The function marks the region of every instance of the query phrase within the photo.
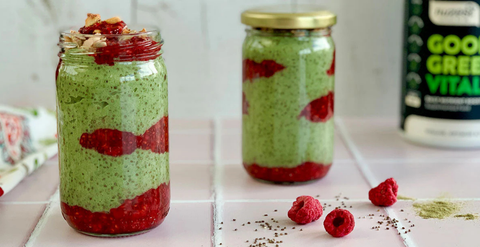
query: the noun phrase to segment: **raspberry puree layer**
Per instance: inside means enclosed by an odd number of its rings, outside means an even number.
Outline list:
[[[170,193],[170,184],[163,183],[156,189],[150,189],[141,195],[134,198],[125,200],[119,207],[111,209],[108,213],[102,212],[92,212],[79,206],[71,206],[63,202],[61,204],[63,216],[70,225],[77,230],[97,234],[123,234],[137,232],[150,229],[155,227],[162,223],[169,211]]]
[[[245,168],[250,175],[255,178],[275,182],[303,182],[322,178],[327,174],[332,164],[323,164],[311,162],[305,162],[300,165],[296,167],[292,168],[288,168],[276,167],[272,168],[259,166],[260,165],[254,164],[250,165],[244,164]]]

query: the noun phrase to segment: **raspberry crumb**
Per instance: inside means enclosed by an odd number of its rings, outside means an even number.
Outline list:
[[[335,209],[326,216],[324,223],[325,230],[333,237],[343,237],[347,235],[352,232],[355,226],[354,216],[347,210],[341,209]]]
[[[313,221],[317,220],[321,217],[323,213],[323,209],[320,202],[316,199],[310,196],[299,196],[293,203],[292,208],[288,212],[288,217],[293,221],[299,224],[307,224]]]
[[[390,206],[394,204],[397,200],[397,198],[398,186],[396,182],[393,178],[389,178],[374,188],[369,191],[369,198],[372,203],[377,206]]]

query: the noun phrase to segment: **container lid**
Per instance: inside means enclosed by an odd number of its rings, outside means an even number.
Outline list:
[[[257,8],[244,11],[241,16],[241,22],[249,26],[263,28],[286,29],[313,29],[330,27],[336,24],[336,16],[335,14],[316,5],[276,5],[278,6],[273,6]]]

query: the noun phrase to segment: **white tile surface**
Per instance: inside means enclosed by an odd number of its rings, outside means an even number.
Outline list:
[[[318,221],[305,225],[298,225],[290,220],[286,215],[291,206],[291,202],[232,203],[226,203],[224,209],[224,223],[221,231],[216,231],[223,235],[221,240],[224,246],[248,246],[254,242],[255,238],[267,238],[284,241],[278,246],[337,246],[345,247],[370,246],[374,247],[389,246],[404,246],[401,240],[394,231],[376,231],[370,228],[375,225],[375,219],[358,219],[358,217],[362,217],[373,213],[377,215],[384,212],[377,212],[377,207],[367,203],[351,202],[346,201],[345,204],[353,207],[349,210],[355,217],[355,228],[350,234],[342,238],[335,238],[330,236],[324,229],[323,222],[326,216],[337,204],[327,208],[322,216]],[[262,220],[274,225],[274,229],[278,226],[281,228],[288,227],[283,231],[279,230],[275,231],[264,228],[254,221],[262,221]],[[276,238],[274,233],[280,234],[285,232],[289,234],[277,237]],[[274,223],[270,218],[273,218],[280,223]],[[274,212],[275,209],[279,211]]]
[[[399,132],[399,122],[392,119],[371,119],[345,118],[343,122],[353,142],[366,160],[410,160],[414,161],[449,160],[479,160],[480,154],[479,150],[463,150],[441,149],[411,144],[402,138]]]
[[[14,247],[23,246],[24,242],[25,244],[38,221],[45,208],[45,204],[21,205],[6,205],[0,203],[0,246],[5,247]]]
[[[257,182],[249,177],[240,164],[230,163],[220,158],[208,162],[201,157],[214,157],[213,150],[222,153],[223,149],[238,145],[239,140],[232,138],[212,142],[212,149],[195,152],[183,162],[171,164],[172,198],[171,211],[162,225],[150,232],[136,237],[116,239],[105,239],[89,237],[77,233],[68,226],[61,216],[58,200],[53,201],[51,209],[45,217],[28,246],[141,246],[216,246],[248,246],[258,237],[273,237],[275,233],[262,228],[254,221],[275,218],[282,227],[288,227],[287,234],[275,238],[283,241],[279,246],[388,246],[428,247],[475,246],[480,225],[480,220],[467,221],[452,217],[441,220],[421,218],[415,215],[411,201],[399,201],[387,210],[372,205],[368,200],[369,182],[380,181],[393,176],[399,183],[399,194],[415,198],[422,202],[444,196],[462,205],[459,213],[471,213],[480,215],[480,198],[477,161],[461,152],[448,151],[443,155],[425,158],[408,143],[397,145],[393,142],[358,142],[360,136],[378,137],[395,131],[395,119],[340,119],[346,130],[338,132],[342,140],[351,140],[346,147],[356,160],[336,159],[327,177],[313,183],[299,186],[280,186]],[[57,176],[56,163],[53,159],[41,174],[41,169],[12,192],[8,200],[0,201],[0,246],[19,246],[26,242],[45,208],[45,204],[35,200],[35,189]],[[185,135],[176,142],[178,153],[193,150],[192,140],[195,136],[212,135],[214,140],[219,140],[222,133],[235,132],[239,127],[239,120],[224,120],[213,129],[209,121],[187,122],[172,120],[178,125],[173,133]],[[285,216],[295,197],[303,194],[314,196],[327,205],[324,216],[316,222],[303,226],[297,226]],[[346,237],[338,239],[330,237],[324,230],[323,223],[326,214],[336,206],[342,206],[342,200],[355,217],[356,229]],[[397,218],[410,232],[400,235],[391,226],[388,231],[384,224],[379,231],[370,229],[383,219],[380,214]],[[399,147],[403,147],[407,151],[399,152]],[[342,192],[338,202],[336,197]],[[368,215],[374,213],[372,220]]]
[[[353,162],[347,162],[335,163],[335,160],[328,174],[323,178],[310,184],[290,186],[275,185],[256,181],[247,174],[242,165],[238,164],[234,165],[227,165],[222,167],[222,185],[223,197],[225,200],[244,199],[266,200],[283,199],[294,200],[297,196],[304,195],[308,195],[313,196],[320,195],[320,199],[326,198],[331,199],[340,194],[353,199],[367,199],[367,194],[369,187]]]
[[[170,162],[173,163],[181,162],[196,161],[211,162],[213,158],[211,153],[213,148],[213,138],[211,134],[205,133],[170,133],[170,139],[169,137],[170,145],[169,149],[170,153]]]
[[[393,206],[396,212],[404,218],[405,217],[416,226],[409,228],[412,231],[407,234],[417,246],[436,246],[440,247],[463,246],[477,246],[477,240],[480,229],[480,225],[478,220],[467,220],[460,218],[451,217],[443,220],[435,219],[425,219],[418,217],[412,209],[412,202],[399,202]],[[477,202],[458,202],[463,204],[462,208],[458,214],[474,213],[478,214],[480,211],[480,202],[476,201]],[[402,208],[404,212],[399,212]]]
[[[410,197],[419,198],[435,198],[440,196],[444,196],[460,198],[480,198],[480,180],[477,178],[480,173],[480,167],[477,162],[470,162],[466,161],[460,162],[454,162],[437,160],[429,162],[396,162],[392,163],[378,162],[371,163],[370,166],[374,174],[378,181],[383,181],[388,178],[393,177],[396,179],[399,185],[399,194]]]
[[[90,237],[78,233],[68,226],[61,214],[59,204],[54,204],[51,210],[50,215],[33,246],[44,247],[42,246],[57,247],[62,247],[67,244],[72,247],[95,246],[108,247],[113,246],[118,247],[143,246],[147,247],[162,246],[192,246],[205,247],[210,246],[210,240],[211,224],[210,219],[212,214],[211,210],[212,208],[210,203],[190,203],[186,204],[172,204],[169,214],[165,220],[161,225],[149,232],[135,237],[110,239]]]
[[[195,164],[171,164],[170,168],[171,194],[171,200],[210,200],[212,195],[211,190],[211,183],[212,179],[211,176],[213,165]]]

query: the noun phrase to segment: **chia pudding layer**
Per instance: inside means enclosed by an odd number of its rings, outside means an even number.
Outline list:
[[[75,229],[83,233],[99,236],[127,236],[148,230],[160,224],[169,211],[170,197],[168,125],[168,85],[166,68],[161,53],[162,42],[157,32],[137,31],[126,29],[126,24],[117,17],[101,21],[99,15],[89,14],[85,26],[80,29],[80,33],[73,31],[69,34],[62,34],[64,41],[60,45],[62,49],[56,75],[60,178],[60,192],[62,213],[67,222]]]
[[[333,40],[328,36],[317,37],[305,30],[305,35],[297,35],[286,32],[274,33],[268,33],[251,29],[243,45],[244,70],[243,91],[243,163],[250,175],[262,179],[277,182],[297,182],[306,181],[323,177],[328,171],[333,160],[334,123],[333,118],[334,72],[334,47]]]
[[[112,208],[120,206],[125,199],[131,199],[153,188],[158,188],[161,183],[169,183],[168,152],[159,154],[137,148],[132,154],[117,157],[101,154],[94,150],[82,147],[78,142],[83,133],[91,133],[98,129],[114,129],[131,132],[136,135],[141,135],[162,118],[168,115],[167,84],[165,66],[161,56],[154,61],[140,62],[135,61],[118,63],[113,66],[95,64],[92,57],[83,58],[84,61],[75,61],[75,66],[68,66],[70,58],[68,52],[63,59],[67,66],[60,67],[57,83],[58,117],[63,122],[59,130],[61,152],[59,157],[60,161],[60,176],[68,181],[61,185],[61,200],[69,205],[77,205],[94,212],[107,212]]]

